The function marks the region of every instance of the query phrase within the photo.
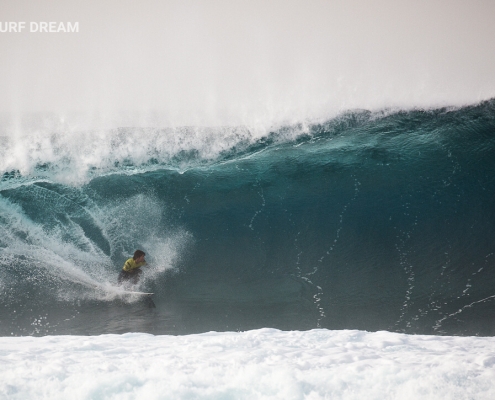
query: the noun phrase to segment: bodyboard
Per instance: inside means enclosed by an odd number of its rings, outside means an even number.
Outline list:
[[[134,291],[123,289],[120,287],[116,287],[110,286],[112,287],[100,286],[95,286],[96,291],[97,290],[102,290],[106,292],[113,293],[119,295],[132,295],[130,294],[139,295],[147,295],[149,296],[155,294],[152,292],[144,292]]]
[[[152,295],[155,293],[144,292],[132,291],[124,290],[120,290],[116,293],[123,294],[128,294],[145,295]]]

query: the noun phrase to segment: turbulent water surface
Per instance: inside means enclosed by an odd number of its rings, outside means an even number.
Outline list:
[[[426,334],[495,335],[495,278],[495,101],[462,108],[384,112],[353,111],[324,122],[286,126],[261,135],[243,127],[162,129],[122,128],[100,132],[75,132],[47,131],[19,137],[4,136],[1,152],[3,174],[0,189],[0,335],[91,334],[137,331],[164,334],[243,330],[270,327],[286,330],[304,330],[312,328],[378,330]],[[127,257],[138,247],[146,252],[149,265],[143,268],[144,276],[136,290],[152,291],[156,309],[142,297],[122,295],[116,288],[117,275]]]

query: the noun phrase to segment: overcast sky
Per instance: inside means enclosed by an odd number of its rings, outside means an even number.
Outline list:
[[[27,27],[22,33],[0,33],[0,111],[50,111],[62,115],[70,111],[106,114],[121,112],[143,114],[154,112],[171,124],[203,124],[250,123],[320,117],[353,108],[367,108],[456,105],[495,97],[495,0],[334,0],[292,1],[288,0],[204,1],[52,0],[0,0],[0,21],[34,21],[79,22],[79,33],[30,33]]]

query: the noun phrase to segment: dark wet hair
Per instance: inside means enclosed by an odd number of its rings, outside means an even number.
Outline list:
[[[141,257],[141,256],[145,256],[145,252],[144,252],[141,250],[137,250],[134,252],[133,259],[135,260]]]

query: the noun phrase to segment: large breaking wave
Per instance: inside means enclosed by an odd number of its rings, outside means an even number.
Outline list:
[[[0,186],[0,335],[61,333],[80,334],[134,331],[157,333],[186,333],[213,330],[243,330],[269,326],[280,329],[345,328],[432,334],[494,335],[495,327],[492,316],[495,305],[495,101],[490,101],[466,108],[383,112],[353,111],[329,120],[254,131],[244,127],[159,129],[127,128],[65,132],[60,126],[3,136],[0,163],[3,176]],[[146,251],[149,264],[139,288],[155,292],[156,310],[134,297],[122,297],[115,289],[117,275],[124,261],[137,247]]]

